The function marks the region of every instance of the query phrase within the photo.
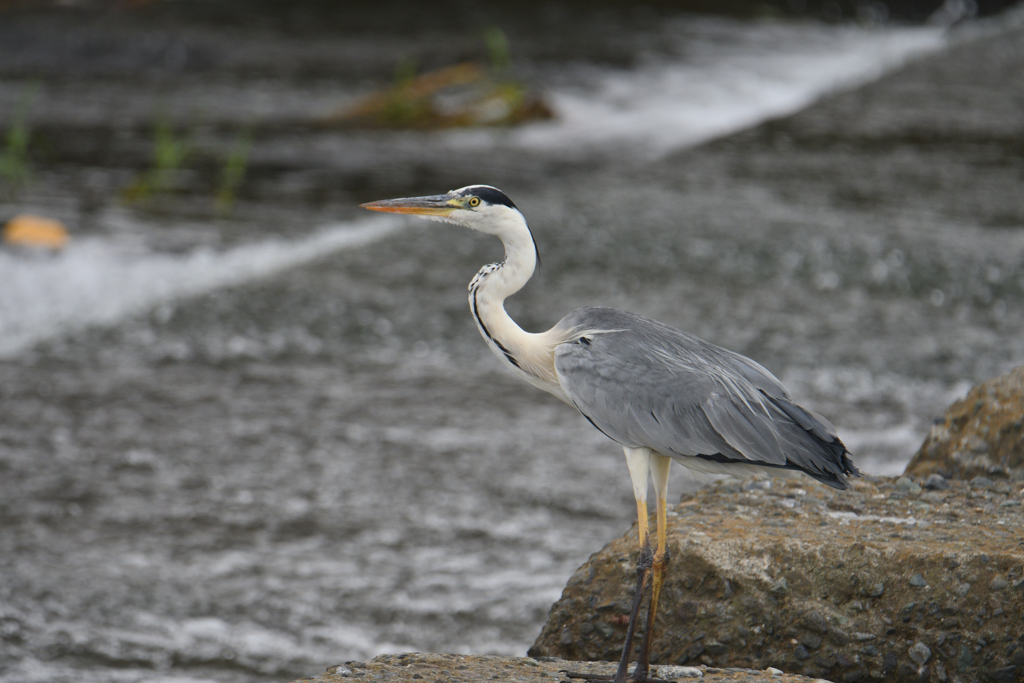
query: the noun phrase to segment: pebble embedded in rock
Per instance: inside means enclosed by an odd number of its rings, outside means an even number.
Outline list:
[[[923,666],[928,661],[931,656],[931,651],[923,642],[917,642],[909,649],[908,653],[912,661],[913,661],[919,666]]]
[[[1018,677],[1016,665],[997,669],[995,669],[988,672],[988,679],[996,683],[1016,683],[1021,679]]]
[[[352,669],[344,665],[337,665],[331,666],[326,669],[325,673],[344,677],[352,674]]]
[[[959,672],[964,672],[972,666],[974,662],[973,655],[969,647],[966,643],[962,643],[959,649],[957,659],[957,664]]]
[[[661,678],[667,679],[690,678],[702,678],[705,674],[700,668],[687,666],[663,666],[658,668],[657,675]]]
[[[898,478],[896,482],[896,490],[914,495],[919,494],[922,490],[921,486],[908,477],[904,476]]]
[[[820,647],[823,640],[821,636],[816,634],[806,634],[800,640],[801,644],[805,645],[810,650],[815,650]]]
[[[808,628],[817,633],[824,634],[829,630],[827,619],[819,612],[812,611],[805,614],[802,619],[803,624]]]

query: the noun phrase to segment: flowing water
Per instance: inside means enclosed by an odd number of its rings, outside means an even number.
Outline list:
[[[426,66],[474,51],[479,35],[465,27],[452,39],[435,20],[389,32],[379,18],[348,26],[300,16],[281,22],[177,14],[20,14],[0,28],[0,112],[7,118],[31,90],[31,124],[43,140],[29,180],[0,200],[0,212],[36,211],[63,218],[74,230],[71,245],[59,254],[0,253],[0,681],[269,681],[314,674],[330,664],[403,650],[522,654],[575,566],[632,523],[635,512],[621,451],[570,409],[503,373],[480,340],[465,303],[465,286],[480,265],[501,258],[500,243],[450,226],[361,214],[359,201],[443,191],[480,181],[501,186],[525,213],[539,242],[544,266],[508,309],[527,330],[544,329],[574,307],[601,303],[644,313],[756,358],[786,382],[798,400],[831,418],[867,473],[899,473],[937,414],[971,385],[1024,362],[1024,151],[1021,112],[1024,35],[1019,11],[950,31],[933,27],[861,27],[603,10],[580,18],[550,5],[528,20],[503,15],[521,76],[541,87],[560,118],[518,129],[427,133],[322,131],[311,122],[383,83],[402,54],[422,54]],[[148,163],[154,110],[180,124],[198,153],[178,171],[174,194],[125,205],[118,193]],[[255,132],[246,185],[228,218],[212,211],[210,163],[248,126]]]

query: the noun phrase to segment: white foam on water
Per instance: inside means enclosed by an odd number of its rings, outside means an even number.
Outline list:
[[[374,638],[372,626],[354,624],[303,629],[301,633],[267,627],[250,621],[232,622],[216,617],[179,620],[159,614],[139,613],[139,630],[130,630],[79,620],[59,621],[45,626],[47,641],[69,640],[79,653],[122,658],[121,666],[88,667],[69,665],[59,659],[51,660],[26,657],[0,674],[0,683],[49,683],[54,682],[101,683],[211,683],[220,679],[180,670],[161,671],[170,657],[216,664],[218,660],[236,671],[231,680],[274,680],[282,661],[299,667],[335,660],[342,653],[369,658],[385,651],[399,652],[414,649],[412,645],[389,643],[381,637]]]
[[[679,58],[651,57],[638,69],[610,72],[589,86],[555,89],[545,95],[557,114],[557,120],[525,127],[511,136],[515,143],[529,148],[558,149],[603,146],[628,146],[641,153],[655,157],[801,110],[826,94],[866,83],[918,56],[941,49],[948,43],[946,30],[935,27],[890,29],[842,26],[824,27],[819,24],[769,24],[734,22],[717,19],[692,19],[680,24]]]
[[[854,458],[856,466],[864,473],[879,476],[897,476],[902,474],[913,455],[921,445],[924,437],[918,427],[910,422],[887,428],[854,430],[840,430],[840,437],[851,453],[856,454]]]
[[[826,93],[864,83],[918,55],[946,46],[946,32],[939,28],[870,29],[793,23],[764,24],[692,17],[675,21],[668,36],[676,43],[677,58],[651,57],[635,70],[590,69],[589,86],[555,88],[548,96],[558,115],[556,122],[530,125],[508,134],[506,140],[527,148],[566,150],[576,147],[629,147],[643,155],[654,157],[799,110]],[[384,218],[326,227],[306,239],[290,242],[267,240],[224,251],[198,249],[183,255],[141,253],[107,238],[81,239],[53,258],[35,259],[0,250],[0,358],[12,357],[36,343],[87,325],[108,325],[161,303],[266,277],[334,251],[365,245],[389,234],[402,223]],[[496,140],[491,133],[454,132],[450,143],[473,141],[490,146]]]
[[[43,258],[23,253],[0,251],[0,272],[3,282],[0,292],[0,358],[9,358],[36,343],[88,325],[108,325],[162,303],[274,275],[336,251],[359,247],[385,238],[405,224],[402,220],[384,217],[325,226],[305,238],[291,241],[268,239],[220,251],[202,247],[181,255],[141,250],[109,238],[86,238],[72,241],[61,253]]]

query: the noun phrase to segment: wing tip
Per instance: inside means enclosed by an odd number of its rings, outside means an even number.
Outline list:
[[[805,468],[801,468],[807,475],[827,485],[840,490],[846,490],[850,487],[847,477],[859,477],[863,475],[850,458],[851,453],[837,436],[832,442],[827,444],[833,459],[825,462],[824,470],[813,471]]]

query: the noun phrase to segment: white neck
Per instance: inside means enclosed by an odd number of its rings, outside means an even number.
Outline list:
[[[487,231],[502,239],[506,253],[504,262],[484,266],[469,285],[469,303],[480,332],[495,355],[516,374],[537,387],[568,401],[560,387],[554,369],[554,347],[563,341],[553,329],[536,335],[525,331],[505,312],[504,300],[520,290],[533,275],[537,261],[537,252],[531,233],[520,213],[516,211],[505,211],[494,229]]]

